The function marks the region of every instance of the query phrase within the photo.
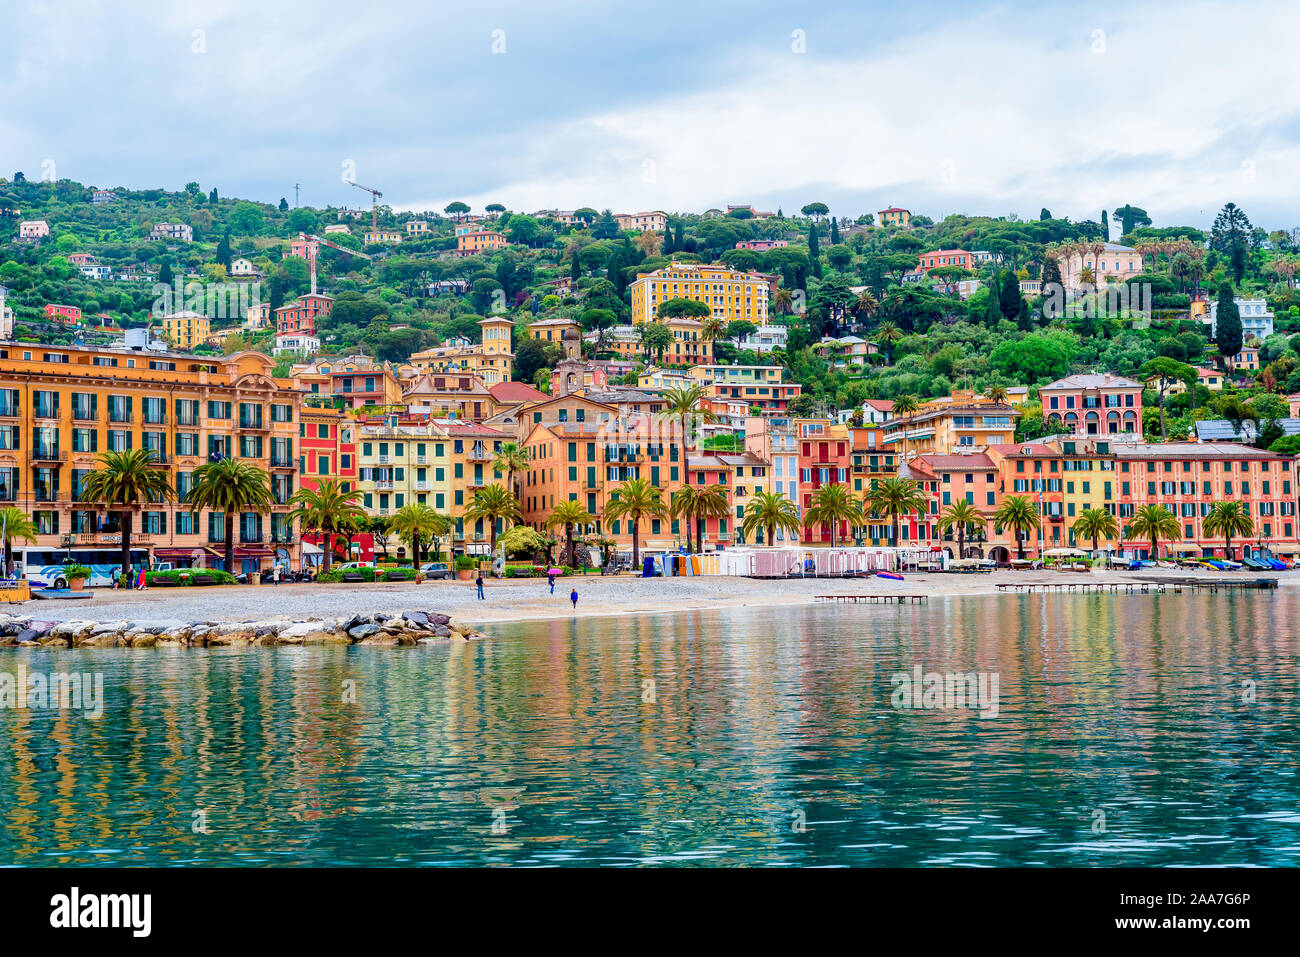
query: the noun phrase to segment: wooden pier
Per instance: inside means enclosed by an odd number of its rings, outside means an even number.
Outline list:
[[[1269,590],[1278,588],[1278,580],[1273,578],[1206,579],[1190,578],[1140,579],[1128,581],[1095,582],[1083,581],[1011,582],[997,584],[998,590],[1031,593],[1063,592],[1068,593],[1086,593],[1095,592],[1117,594],[1163,594],[1167,592],[1181,593],[1185,590],[1205,589],[1213,593],[1222,590]]]
[[[880,604],[926,604],[929,596],[922,594],[840,594],[838,595],[820,595],[814,596],[816,601],[842,602]]]

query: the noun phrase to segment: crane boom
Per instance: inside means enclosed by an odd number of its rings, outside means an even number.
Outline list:
[[[372,230],[377,229],[377,200],[383,196],[382,191],[362,185],[354,181],[349,180],[350,185],[368,192],[372,195]]]
[[[308,248],[308,258],[310,266],[311,292],[314,296],[317,291],[317,245],[324,245],[351,256],[359,256],[368,260],[373,260],[372,256],[359,251],[350,249],[317,235],[300,233],[300,238],[304,240],[310,240],[311,244]]]

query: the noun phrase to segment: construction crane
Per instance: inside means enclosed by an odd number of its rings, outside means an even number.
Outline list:
[[[317,251],[319,245],[325,245],[351,256],[359,256],[368,260],[373,260],[372,256],[359,251],[350,249],[319,236],[300,233],[300,237],[311,242],[307,249],[310,268],[311,294],[315,295],[317,291]]]
[[[349,181],[350,185],[368,192],[372,195],[372,231],[377,229],[377,204],[378,198],[381,198],[383,194],[379,190],[364,186],[353,181]]]

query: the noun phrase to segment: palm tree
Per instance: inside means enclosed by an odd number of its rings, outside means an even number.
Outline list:
[[[98,455],[99,466],[83,479],[80,501],[118,512],[121,529],[121,569],[124,574],[131,568],[130,546],[132,515],[144,502],[159,502],[174,498],[175,494],[165,469],[155,466],[155,453],[149,449],[137,449],[123,452],[105,452]]]
[[[639,528],[641,519],[647,517],[663,519],[668,516],[668,510],[662,500],[661,490],[642,477],[624,482],[613,491],[613,498],[606,504],[605,515],[607,520],[617,520],[626,519],[632,527],[633,549],[633,563],[639,570]]]
[[[783,287],[778,289],[772,299],[772,306],[778,315],[788,315],[793,307],[793,300],[791,292],[787,289]]]
[[[531,465],[531,460],[526,450],[516,442],[507,442],[502,444],[494,455],[493,464],[494,474],[501,475],[504,471],[507,476],[507,489],[514,494],[515,488],[513,479],[516,472],[527,472]]]
[[[1223,535],[1225,539],[1225,557],[1231,558],[1231,539],[1234,534],[1246,538],[1254,532],[1253,519],[1246,513],[1241,502],[1233,501],[1218,501],[1213,503],[1203,522],[1203,529],[1206,535]]]
[[[865,289],[857,298],[850,309],[861,322],[863,316],[870,318],[876,314],[880,304],[871,289]]]
[[[658,414],[662,419],[677,423],[680,431],[680,439],[682,478],[685,483],[687,466],[687,420],[698,416],[703,424],[716,421],[717,417],[713,412],[702,409],[702,401],[710,395],[710,386],[700,383],[689,387],[667,389],[661,394],[665,404]]]
[[[268,472],[239,459],[225,458],[198,466],[193,473],[194,484],[185,499],[193,514],[202,509],[224,513],[225,527],[225,571],[234,573],[234,531],[236,514],[251,511],[260,514],[269,510],[274,501]]]
[[[831,534],[830,547],[836,547],[836,527],[841,522],[846,522],[852,526],[861,524],[863,514],[861,503],[855,500],[847,486],[836,482],[818,487],[810,497],[809,506],[804,515],[804,524],[810,528],[817,524],[829,525]]]
[[[289,503],[293,508],[287,518],[292,522],[297,522],[302,530],[318,532],[324,541],[322,572],[328,572],[331,564],[333,536],[353,530],[366,515],[358,502],[361,493],[357,491],[344,491],[338,481],[331,479],[321,479],[314,489],[303,487],[292,496]]]
[[[999,385],[995,385],[987,388],[984,392],[984,396],[989,402],[999,404],[1006,404],[1008,401],[1008,390],[1004,387]]]
[[[875,333],[874,340],[877,345],[884,349],[887,361],[892,362],[892,351],[895,344],[903,337],[903,333],[897,325],[891,321],[886,321],[879,326]]]
[[[1124,531],[1124,538],[1129,539],[1149,538],[1151,545],[1151,558],[1156,559],[1158,552],[1158,542],[1160,538],[1172,540],[1180,538],[1181,529],[1177,518],[1161,504],[1147,504],[1139,507]]]
[[[421,543],[438,535],[445,535],[450,529],[450,521],[425,504],[419,503],[410,503],[403,506],[395,512],[389,523],[392,531],[411,544],[414,568],[418,571],[421,566]]]
[[[1017,558],[1023,560],[1024,556],[1024,534],[1041,526],[1041,519],[1035,506],[1030,499],[1022,496],[1008,496],[994,513],[993,520],[998,527],[1011,529],[1016,536],[1017,546]]]
[[[692,547],[692,530],[702,519],[724,517],[730,513],[726,487],[721,485],[704,486],[691,484],[687,482],[671,495],[670,514],[675,518],[679,518],[686,526],[687,552],[702,550],[703,528],[694,549]]]
[[[719,339],[724,338],[726,325],[720,317],[714,316],[709,316],[703,320],[702,324],[701,335],[702,340],[709,342],[713,342]]]
[[[742,523],[742,531],[747,537],[757,528],[765,529],[768,546],[775,546],[775,533],[778,528],[797,535],[802,526],[797,507],[792,501],[776,493],[761,491],[755,493],[746,506]]]
[[[584,526],[593,522],[594,518],[589,511],[576,501],[570,500],[565,500],[556,503],[551,512],[545,520],[545,526],[549,529],[558,526],[563,526],[565,532],[566,548],[569,558],[568,562],[569,566],[574,566],[574,540],[573,533],[575,526]]]
[[[523,518],[519,502],[513,493],[499,484],[492,484],[476,491],[474,498],[463,514],[463,518],[468,521],[487,520],[489,524],[491,553],[496,554],[497,524],[499,520],[511,523],[520,522]]]
[[[941,514],[937,523],[939,529],[945,532],[955,526],[957,530],[958,546],[958,558],[965,558],[964,544],[967,531],[972,529],[976,526],[984,526],[986,521],[975,507],[964,498],[950,504]]]
[[[899,537],[899,520],[902,515],[924,512],[928,504],[928,497],[915,480],[894,477],[886,479],[872,486],[866,494],[864,502],[867,512],[878,516],[887,517],[891,520],[894,546],[898,547]]]
[[[891,417],[897,419],[905,419],[915,413],[919,409],[920,403],[919,398],[912,394],[904,394],[899,396],[894,400]],[[906,423],[903,423],[900,444],[900,458],[905,459],[907,442],[906,435],[907,430]]]
[[[16,541],[23,541],[36,545],[38,531],[34,523],[21,509],[11,506],[0,509],[0,526],[3,530],[3,569],[4,577],[9,577],[12,566],[12,544]]]
[[[1099,540],[1103,537],[1107,539],[1117,538],[1119,533],[1118,525],[1114,516],[1104,508],[1085,508],[1071,528],[1077,539],[1091,539],[1094,553],[1099,551]]]

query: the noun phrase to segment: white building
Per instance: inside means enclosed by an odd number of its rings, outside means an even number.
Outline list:
[[[1263,340],[1274,333],[1274,314],[1269,310],[1265,299],[1252,299],[1234,298],[1240,317],[1244,342],[1253,339]],[[1201,322],[1207,322],[1211,325],[1210,338],[1217,336],[1217,300],[1211,300],[1208,318],[1202,316]]]
[[[193,242],[193,231],[191,226],[187,224],[164,223],[157,223],[152,229],[149,235],[150,240],[171,239],[186,242]]]
[[[272,350],[272,355],[277,356],[283,354],[312,355],[319,351],[321,347],[320,339],[310,335],[299,333],[289,333],[291,334],[278,335],[275,340],[275,345]]]
[[[117,195],[111,190],[94,190],[92,194],[92,203],[95,205],[101,205],[113,202]]]
[[[86,264],[79,267],[81,274],[89,279],[98,280],[107,280],[111,278],[111,267],[104,264]]]
[[[0,285],[0,340],[8,340],[12,338],[14,329],[14,316],[11,308],[7,307],[6,303],[7,289]]]
[[[770,324],[759,325],[756,331],[744,337],[738,341],[739,348],[751,350],[761,353],[771,352],[775,349],[786,349],[788,344],[788,327],[784,325]]]
[[[241,257],[233,260],[231,264],[230,276],[252,276],[257,275],[259,271],[254,266],[250,260]]]

